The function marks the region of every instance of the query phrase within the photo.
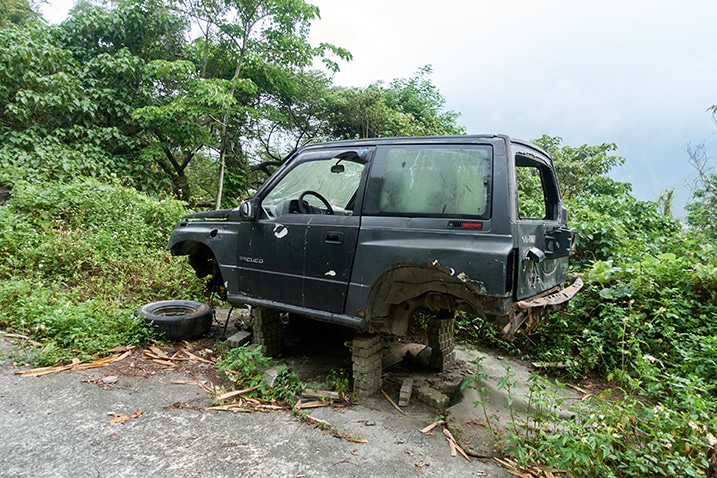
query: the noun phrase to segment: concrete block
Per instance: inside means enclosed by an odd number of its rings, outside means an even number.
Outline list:
[[[406,378],[403,382],[400,390],[399,399],[399,406],[405,407],[409,404],[412,392],[413,384],[413,378]]]
[[[281,368],[278,366],[274,366],[265,371],[262,379],[265,383],[271,387],[274,387],[279,373]]]
[[[417,348],[411,349],[407,352],[406,357],[409,362],[417,364],[422,367],[428,367],[430,363],[431,353],[432,355],[432,348],[425,346],[419,350]]]
[[[229,349],[240,347],[249,344],[251,341],[251,333],[248,331],[240,331],[228,338],[226,343]]]
[[[352,341],[351,347],[353,355],[356,356],[365,357],[373,355],[382,351],[382,345],[380,340],[361,340],[358,338]]]
[[[381,374],[381,363],[380,359],[372,361],[366,363],[354,362],[352,369],[354,374]]]
[[[417,398],[424,403],[439,410],[444,410],[449,404],[450,400],[448,396],[434,389],[427,385],[421,385],[416,391]]]

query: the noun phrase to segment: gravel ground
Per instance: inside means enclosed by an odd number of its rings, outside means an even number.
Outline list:
[[[332,423],[333,428],[367,442],[355,443],[300,421],[286,411],[243,413],[200,410],[212,404],[209,395],[194,383],[174,384],[198,380],[218,380],[211,367],[193,363],[175,370],[157,365],[141,357],[139,350],[118,364],[91,370],[59,373],[40,377],[21,377],[9,356],[15,346],[6,337],[0,337],[0,477],[7,477],[321,477],[406,477],[481,476],[502,478],[512,476],[492,461],[451,457],[447,441],[438,428],[431,436],[418,431],[435,419],[435,411],[413,400],[402,416],[379,394],[349,406],[313,409],[310,416]],[[111,423],[118,415],[124,423]]]

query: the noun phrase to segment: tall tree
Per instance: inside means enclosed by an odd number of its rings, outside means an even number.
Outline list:
[[[444,110],[445,100],[429,77],[431,70],[429,66],[418,70],[414,77],[395,79],[387,86],[381,81],[364,88],[349,88],[332,86],[329,79],[315,71],[297,74],[292,77],[292,94],[288,96],[279,95],[273,100],[275,107],[271,120],[256,124],[257,129],[256,142],[263,146],[263,151],[257,149],[251,169],[268,174],[290,154],[301,146],[311,141],[396,136],[465,134],[465,129],[457,124],[458,113]]]
[[[186,0],[179,4],[202,27],[203,35],[194,43],[195,63],[204,78],[211,77],[228,81],[230,95],[236,98],[233,110],[226,110],[216,117],[214,130],[217,135],[217,153],[219,168],[217,207],[221,205],[224,169],[227,164],[235,171],[247,170],[249,166],[248,152],[241,144],[259,143],[266,148],[268,141],[257,141],[258,134],[284,126],[290,118],[287,114],[287,105],[292,105],[296,96],[302,92],[302,80],[317,58],[334,69],[338,66],[328,58],[328,52],[342,59],[351,59],[347,50],[329,44],[311,45],[308,40],[311,23],[320,17],[318,8],[301,0],[230,0],[215,3],[202,0]],[[228,192],[231,198],[240,195],[245,184],[231,182]]]
[[[444,110],[445,99],[430,79],[431,65],[420,68],[411,78],[394,79],[387,87],[383,82],[376,82],[364,88],[349,88],[335,87],[327,99],[323,118],[325,135],[330,138],[344,139],[395,136],[465,134],[465,128],[457,124],[458,113]]]
[[[38,12],[38,6],[35,1],[21,0],[3,0],[0,4],[0,28],[5,28],[14,25],[22,25],[38,21],[41,17]]]
[[[430,67],[421,68],[413,77],[361,88],[334,88],[329,76],[313,67],[318,59],[331,71],[339,69],[336,62],[352,58],[346,50],[329,44],[311,45],[307,39],[311,22],[319,18],[319,9],[301,0],[120,0],[112,9],[89,1],[77,6],[64,24],[21,29],[10,27],[0,31],[0,99],[5,107],[0,113],[0,166],[4,174],[15,171],[17,177],[55,180],[80,176],[115,177],[142,190],[168,192],[193,203],[190,178],[221,175],[220,165],[227,164],[227,178],[212,189],[202,182],[203,202],[211,193],[220,207],[224,183],[228,206],[243,196],[290,153],[309,141],[356,137],[423,134],[451,134],[465,131],[456,123],[457,113],[444,110],[444,98],[429,79]],[[202,24],[201,37],[187,41],[189,22]]]
[[[76,13],[60,26],[35,25],[31,28],[8,28],[0,31],[0,100],[5,107],[0,114],[0,164],[6,169],[43,179],[60,179],[81,175],[101,177],[117,176],[141,189],[160,190],[168,186],[168,176],[157,163],[141,155],[143,143],[142,128],[132,117],[134,111],[154,102],[156,92],[164,87],[150,65],[157,57],[173,61],[182,45],[183,21],[167,14],[166,10],[124,2],[111,12],[95,7]]]
[[[674,187],[669,189],[665,189],[661,195],[659,196],[657,201],[660,212],[664,215],[671,218],[673,215]]]
[[[586,264],[593,260],[606,260],[624,253],[628,249],[634,254],[636,245],[645,248],[659,248],[658,239],[666,233],[679,230],[679,223],[659,211],[657,203],[652,201],[640,201],[631,195],[631,184],[619,182],[608,176],[614,166],[624,163],[624,158],[611,154],[618,147],[612,143],[574,147],[562,144],[562,138],[545,135],[533,141],[552,155],[563,195],[570,215],[570,225],[578,230],[578,251],[573,260],[575,264]]]
[[[562,192],[564,198],[571,199],[588,195],[617,195],[631,192],[631,184],[618,182],[609,177],[608,173],[615,167],[625,163],[625,158],[610,153],[618,149],[615,143],[605,143],[598,145],[584,145],[577,147],[562,145],[562,138],[544,135],[540,137],[532,141],[544,149],[553,157]]]
[[[86,80],[86,73],[102,63],[106,74],[111,72],[110,61],[96,61],[83,64],[74,59],[72,52],[57,44],[55,28],[39,24],[29,28],[8,28],[0,31],[0,104],[5,105],[0,111],[0,169],[16,178],[61,179],[79,175],[100,175],[121,169],[116,163],[121,161],[131,144],[116,123],[102,120],[107,107],[116,106],[115,95],[100,88],[93,88]],[[130,59],[124,58],[124,71],[132,70],[135,66]]]

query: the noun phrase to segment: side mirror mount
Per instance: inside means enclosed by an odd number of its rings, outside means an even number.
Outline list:
[[[239,209],[240,217],[243,219],[251,220],[255,219],[255,209],[252,202],[248,200],[245,200],[240,203]]]

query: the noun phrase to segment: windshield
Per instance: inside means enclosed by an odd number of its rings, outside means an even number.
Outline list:
[[[338,156],[308,157],[304,160],[299,159],[295,165],[272,189],[263,200],[262,206],[269,216],[277,217],[288,212],[297,212],[291,209],[291,201],[296,200],[307,191],[316,192],[330,204],[335,211],[346,214],[351,214],[353,205],[354,195],[358,189],[364,167],[364,162],[358,162],[355,152],[352,159],[344,159],[348,156],[344,154]],[[312,206],[326,207],[315,195],[305,195],[304,200]]]

